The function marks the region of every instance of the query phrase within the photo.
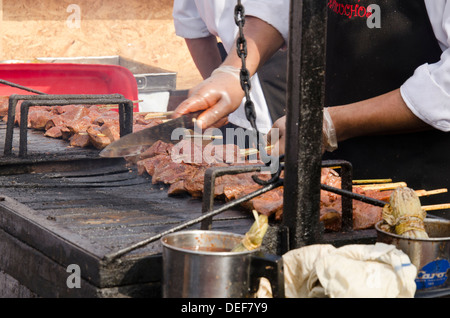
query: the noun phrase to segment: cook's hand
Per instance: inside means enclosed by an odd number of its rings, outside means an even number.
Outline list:
[[[285,146],[286,124],[286,116],[284,116],[275,121],[275,122],[270,130],[267,135],[267,146],[274,146],[270,151],[271,155],[278,156],[282,156],[285,152]]]
[[[336,131],[335,127],[327,107],[325,108],[323,110],[323,118],[322,141],[322,155],[326,151],[332,152],[338,148],[337,138]]]
[[[283,116],[275,122],[267,136],[267,145],[273,145],[272,153],[275,154],[281,155],[285,153],[286,126],[286,116]],[[332,152],[337,149],[337,142],[336,131],[331,117],[327,108],[324,108],[323,113],[322,145],[322,155],[326,151]]]
[[[244,96],[244,92],[241,87],[240,83],[239,74],[240,70],[236,68],[228,66],[221,66],[213,72],[211,76],[189,91],[188,98],[184,101],[175,109],[173,117],[175,118],[188,113],[201,110],[205,110],[197,119],[197,126],[202,129],[213,127],[219,127],[226,124],[228,115],[236,110],[239,106]]]

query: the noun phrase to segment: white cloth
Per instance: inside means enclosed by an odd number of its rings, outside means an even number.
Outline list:
[[[354,244],[336,248],[328,244],[315,244],[290,251],[283,255],[283,261],[285,285],[285,298],[314,298],[319,297],[342,298],[409,298],[414,297],[416,289],[415,279],[417,275],[417,270],[406,254],[394,246],[383,243],[377,243],[373,245]],[[270,283],[266,278],[262,278],[255,298],[272,298],[272,293]]]
[[[306,298],[319,297],[342,298],[407,298],[414,297],[416,289],[415,279],[418,271],[406,254],[392,245],[377,243],[373,245],[352,244],[337,248],[327,244],[320,244],[308,246],[290,251],[283,256],[285,284],[285,294],[287,298]]]
[[[206,37],[212,35],[219,37],[223,44],[227,52],[235,48],[234,42],[238,31],[234,18],[234,9],[237,2],[229,0],[174,0],[173,13],[175,30],[177,35],[181,37],[190,39]],[[287,44],[288,34],[289,0],[274,1],[270,0],[242,0],[245,10],[245,15],[258,17],[275,27],[283,36]],[[256,124],[261,133],[267,133],[270,129],[272,125],[272,121],[257,74],[251,78],[251,91],[250,96],[255,106],[257,117]],[[252,128],[245,115],[244,101],[236,111],[229,115],[229,121],[234,124],[248,129]],[[277,11],[277,15],[272,13]]]
[[[401,89],[402,97],[411,111],[422,120],[437,129],[444,131],[450,131],[450,30],[450,1],[444,0],[425,0],[427,11],[436,37],[443,52],[439,62],[432,64],[424,64],[417,68],[412,76],[402,85]]]

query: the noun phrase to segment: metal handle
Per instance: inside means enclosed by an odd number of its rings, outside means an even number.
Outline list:
[[[272,255],[270,254],[258,253],[252,255],[251,266],[251,273],[250,271],[251,282],[250,289],[251,293],[255,293],[258,289],[260,278],[264,277],[268,279],[271,285],[272,290],[272,294],[274,298],[285,298],[284,281],[283,261],[281,256]]]

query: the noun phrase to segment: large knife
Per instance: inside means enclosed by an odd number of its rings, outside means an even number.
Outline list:
[[[147,149],[159,140],[168,143],[176,143],[180,141],[181,133],[183,129],[193,129],[195,125],[195,119],[204,111],[199,111],[197,112],[189,113],[180,117],[158,125],[138,131],[138,132],[129,134],[122,137],[118,140],[113,142],[100,152],[100,157],[121,157],[134,156],[138,155]]]

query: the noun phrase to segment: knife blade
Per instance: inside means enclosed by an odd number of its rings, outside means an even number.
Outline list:
[[[169,121],[149,128],[144,129],[135,133],[128,134],[113,142],[102,150],[99,155],[102,157],[114,158],[121,157],[134,156],[138,155],[153,145],[156,141],[160,140],[167,143],[175,143],[180,141],[180,139],[173,138],[172,134],[179,128],[183,129],[193,129],[195,125],[195,120],[203,111],[190,113]]]

